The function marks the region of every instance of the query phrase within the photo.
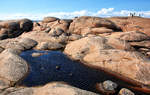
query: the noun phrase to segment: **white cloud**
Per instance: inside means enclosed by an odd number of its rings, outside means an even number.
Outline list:
[[[97,12],[99,15],[102,14],[107,14],[113,11],[115,9],[113,8],[107,8],[109,9],[105,8],[102,8],[101,10]]]
[[[140,15],[139,14],[144,17],[150,17],[150,11],[133,11],[127,10],[115,11],[115,9],[113,8],[102,8],[102,9],[96,12],[92,12],[87,10],[76,11],[72,12],[58,12],[44,13],[30,14],[32,13],[27,14],[23,13],[7,14],[0,14],[0,20],[16,19],[27,18],[34,20],[41,20],[45,17],[50,16],[61,18],[65,18],[65,19],[69,18],[73,18],[79,16],[95,16],[104,17],[119,16],[129,16],[130,13],[135,13],[136,15]]]

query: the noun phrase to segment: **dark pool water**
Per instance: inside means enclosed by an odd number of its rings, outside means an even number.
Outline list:
[[[23,82],[24,85],[29,86],[34,86],[43,85],[49,82],[58,81],[62,81],[72,85],[83,89],[92,89],[95,84],[96,83],[105,80],[102,73],[100,73],[96,70],[91,69],[87,67],[86,67],[80,63],[70,60],[68,57],[61,52],[59,51],[43,51],[29,50],[31,51],[26,51],[21,54],[21,57],[27,61],[30,65],[30,72],[26,79]],[[32,53],[44,53],[44,54],[38,57],[32,57]]]
[[[58,81],[65,82],[73,86],[83,89],[96,92],[95,91],[95,87],[94,87],[96,83],[102,82],[106,80],[112,80],[116,82],[120,81],[111,76],[101,71],[96,70],[85,66],[82,64],[81,63],[70,60],[68,57],[61,52],[59,51],[44,51],[30,50],[28,51],[24,51],[21,55],[21,57],[27,61],[29,63],[30,67],[30,72],[28,76],[26,77],[22,83],[22,85],[29,86],[36,86],[43,85],[50,82]],[[43,55],[36,57],[32,57],[32,53],[43,53]]]

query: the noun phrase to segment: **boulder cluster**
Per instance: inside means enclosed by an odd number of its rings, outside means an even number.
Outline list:
[[[83,16],[78,18],[70,19],[61,19],[53,17],[46,17],[41,21],[34,22],[28,19],[5,21],[0,21],[0,95],[149,95],[150,93],[150,32],[150,19],[146,18],[134,17],[135,18],[127,17],[123,17],[103,18],[97,17]],[[59,82],[48,83],[43,86],[35,87],[25,87],[19,84],[28,74],[30,70],[30,65],[22,58],[20,56],[21,53],[26,50],[31,50],[29,49],[40,50],[59,50],[66,55],[73,61],[78,61],[82,63],[86,66],[98,70],[102,70],[117,79],[127,83],[122,87],[123,83],[117,83],[113,82],[113,79],[107,80],[101,83],[95,84],[95,88],[96,92],[87,91],[76,87],[71,86],[65,83]],[[32,56],[40,56],[40,54],[32,54]]]

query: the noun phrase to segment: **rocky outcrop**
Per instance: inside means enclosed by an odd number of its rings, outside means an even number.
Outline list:
[[[77,60],[83,61],[85,65],[94,67],[99,68],[104,68],[108,70],[112,71],[128,78],[142,83],[148,85],[150,81],[148,75],[146,74],[149,74],[149,69],[150,65],[148,64],[150,61],[150,60],[146,59],[144,56],[137,52],[131,51],[126,51],[125,48],[126,47],[126,49],[131,50],[131,46],[129,45],[127,46],[124,44],[119,44],[114,42],[113,44],[109,44],[109,41],[106,40],[106,38],[95,36],[97,37],[88,37],[77,40],[68,44],[67,45],[64,51],[67,55],[69,55],[72,59]],[[143,73],[143,70],[147,72],[148,73]],[[128,68],[128,70],[125,69]],[[120,46],[119,48],[117,47]],[[112,39],[111,41],[113,41]],[[120,48],[121,47],[123,48]]]
[[[6,90],[4,92],[3,91],[1,95],[99,95],[101,94],[97,94],[89,91],[78,89],[80,88],[76,88],[63,83],[59,83],[55,82],[57,83],[50,83],[44,86],[40,87],[22,88],[24,87],[20,88],[10,88]]]
[[[25,61],[18,55],[12,50],[7,49],[3,51],[0,55],[0,69],[1,67],[0,72],[0,89],[2,89],[12,86],[18,82],[27,75],[28,71],[28,67],[29,69],[27,62]]]
[[[61,19],[53,17],[45,17],[42,22],[38,23],[38,26],[36,22],[34,25],[35,26],[33,30],[35,31],[39,30],[43,31],[41,30],[49,30],[49,28],[52,29],[57,29],[58,28],[66,32],[68,31],[70,24],[72,21],[71,19]]]
[[[82,59],[85,55],[91,52],[95,52],[103,49],[114,49],[112,48],[119,49],[128,50],[132,50],[132,48],[129,44],[124,41],[122,41],[118,39],[108,38],[96,36],[92,37],[86,37],[72,42],[68,44],[67,45],[64,51],[67,55],[69,55],[74,59],[78,60]]]
[[[31,20],[27,19],[22,19],[18,21],[20,25],[20,29],[24,32],[28,32],[32,30],[33,26],[33,22]]]
[[[135,51],[138,51],[145,55],[149,57],[150,55],[147,53],[150,51],[149,46],[150,40],[150,36],[146,35],[146,34],[139,31],[130,31],[126,32],[120,32],[114,33],[107,35],[107,37],[120,39],[126,41],[132,46],[137,50]]]
[[[64,47],[62,44],[51,42],[43,42],[39,44],[38,43],[37,49],[42,50],[58,50]]]
[[[69,20],[61,19],[63,20],[58,20],[47,24],[47,26],[51,28],[52,29],[58,28],[61,29],[66,32],[68,31],[70,24],[72,21],[73,20]]]
[[[150,36],[148,36],[144,33],[137,31],[129,31],[127,32],[119,32],[113,33],[110,35],[109,36],[109,37],[114,38],[116,38],[124,40],[130,42],[137,42],[146,40],[150,40]]]
[[[60,20],[58,18],[54,17],[45,17],[43,20],[44,23],[55,22],[53,21]]]
[[[62,43],[66,43],[67,39],[68,41],[68,37],[69,36],[65,35],[65,33],[60,34],[62,35],[56,36],[58,34],[54,35],[53,35],[43,32],[33,31],[29,33],[24,33],[24,34],[20,36],[23,38],[30,38],[38,42],[38,43],[45,42],[53,42]],[[55,34],[55,32],[53,33]]]
[[[23,48],[24,46],[24,50],[32,49],[34,47],[38,44],[36,41],[29,38],[21,38],[20,40],[19,38],[19,43]]]
[[[21,20],[16,20],[8,21],[4,21],[0,22],[0,39],[3,39],[16,37],[20,35],[24,32],[27,32],[32,30],[33,24],[31,20],[27,19],[23,19]]]
[[[111,18],[106,18],[108,19],[115,23],[115,24],[121,28],[124,32],[133,31],[139,31],[144,33],[148,35],[149,36],[150,36],[150,32],[149,34],[150,28],[150,19],[149,18],[137,17],[113,17]]]
[[[29,38],[16,38],[14,39],[9,39],[1,40],[0,42],[0,46],[5,49],[9,49],[10,48],[18,51],[19,52],[26,50],[31,49],[37,45],[37,42]]]
[[[113,32],[113,30],[119,30],[119,29],[114,23],[109,20],[102,18],[97,17],[83,16],[84,17],[75,18],[71,24],[69,28],[69,30],[71,33],[80,34],[85,34],[90,33],[94,34],[103,33]],[[106,28],[103,28],[104,27]]]
[[[35,93],[32,95],[42,95],[40,94],[44,95],[48,95],[46,94],[51,95],[98,95],[98,94],[83,90],[73,87],[70,86],[66,84],[56,83],[51,83],[53,84],[48,84],[43,87],[40,87],[35,89]]]
[[[61,19],[53,17],[45,17],[42,21],[34,22],[28,19],[5,21],[0,21],[0,95],[100,95],[92,92],[101,93],[105,95],[127,95],[125,94],[133,95],[135,94],[140,95],[144,95],[143,92],[149,94],[150,92],[149,86],[150,82],[150,76],[149,78],[150,70],[150,61],[148,58],[150,55],[150,39],[148,31],[149,31],[149,19],[136,17],[105,18],[84,16],[73,19]],[[68,65],[74,68],[67,68],[69,61],[66,61],[67,65],[63,67],[62,63],[63,59],[61,55],[62,62],[60,59],[59,65],[54,66],[54,68],[50,68],[47,64],[43,64],[44,60],[48,63],[47,59],[42,60],[41,63],[36,59],[49,55],[48,50],[57,50],[64,51],[64,53],[72,59],[71,62],[75,62],[73,61],[76,60],[83,63],[82,65],[86,68],[93,70],[98,74],[92,73],[82,68],[75,69],[76,64],[74,64]],[[76,81],[73,80],[73,84],[75,87],[62,83],[48,83],[48,80],[56,74],[62,74],[65,73],[68,75],[63,79],[69,78],[77,80],[75,75],[81,78],[77,79],[85,88],[80,87],[80,85],[76,85]],[[20,53],[26,50],[31,50],[29,49],[40,50],[45,50],[47,51],[41,51],[38,53],[28,52],[28,57],[37,62],[36,66],[32,68],[31,65],[29,66]],[[28,80],[27,73],[29,78],[35,80],[35,85],[37,80],[40,80],[40,83],[37,83],[39,85],[43,85],[45,86],[34,87],[21,87],[22,85],[26,85],[22,82],[32,82]],[[33,71],[37,71],[37,76],[32,78]],[[79,88],[86,89],[93,88],[88,91],[79,89]],[[88,73],[87,74],[87,77],[83,77],[86,73],[82,72],[82,70]],[[99,72],[102,77],[98,78],[94,76],[99,75]],[[53,61],[55,56],[54,56],[49,60]],[[94,84],[90,85],[87,81],[88,81]],[[130,91],[129,89],[134,90],[134,93]],[[64,67],[68,70],[63,70]],[[72,73],[73,70],[77,73]],[[55,55],[59,57],[59,54]],[[38,71],[39,68],[42,71]],[[48,76],[46,81],[46,75]],[[82,78],[82,73],[84,73]],[[89,73],[92,75],[88,75]],[[71,83],[67,81],[69,84]],[[84,86],[88,86],[87,88]]]

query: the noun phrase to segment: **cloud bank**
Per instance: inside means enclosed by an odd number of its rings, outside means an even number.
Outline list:
[[[92,16],[105,17],[120,16],[128,16],[131,14],[129,13],[134,13],[138,16],[139,15],[143,17],[150,17],[150,11],[131,11],[127,10],[115,11],[115,9],[113,8],[102,8],[102,9],[96,12],[92,12],[87,10],[76,11],[72,12],[59,12],[43,13],[32,14],[30,13],[26,14],[22,13],[6,14],[0,14],[0,20],[6,20],[15,19],[28,18],[34,20],[41,20],[45,17],[49,16],[56,17],[64,19],[69,19],[80,16]]]

